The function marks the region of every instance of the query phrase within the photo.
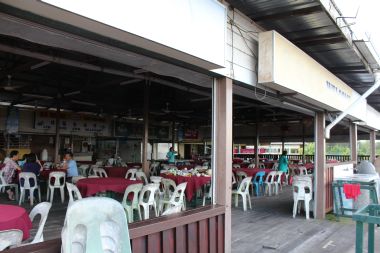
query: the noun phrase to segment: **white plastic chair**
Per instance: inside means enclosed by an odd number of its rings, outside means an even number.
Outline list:
[[[294,203],[293,208],[293,218],[295,218],[298,209],[298,212],[300,212],[300,208],[298,208],[299,201],[304,201],[305,210],[306,214],[306,219],[309,219],[310,203],[312,199],[312,185],[311,178],[309,179],[306,178],[302,179],[295,179],[293,182],[293,199]]]
[[[54,193],[54,189],[58,189],[60,190],[61,198],[62,203],[64,203],[65,196],[64,192],[65,182],[65,178],[66,176],[64,172],[51,172],[49,175],[48,185],[47,192],[47,200],[49,200],[49,193],[50,195],[50,203],[54,202],[53,201]],[[52,182],[53,180],[51,179],[54,179],[54,183]]]
[[[150,179],[151,183],[154,183],[160,185],[161,181],[162,181],[162,177],[158,176],[151,176]]]
[[[74,185],[76,185],[79,180],[86,178],[87,177],[81,176],[74,176],[74,178],[73,176],[71,180]]]
[[[89,170],[90,166],[86,164],[83,164],[78,167],[79,174],[85,177],[88,175],[87,172]]]
[[[233,168],[238,169],[242,168],[241,167],[240,164],[233,164]]]
[[[160,165],[159,162],[153,162],[150,166],[150,176],[154,176],[157,175],[159,166]]]
[[[205,186],[204,184],[203,200],[202,206],[205,206],[206,201],[206,197],[207,198],[211,199],[212,197],[212,188],[211,184],[206,184]]]
[[[160,202],[160,211],[162,210],[164,206],[166,206],[165,211],[169,208],[172,207],[180,207],[184,210],[185,209],[184,202],[184,195],[187,184],[187,182],[186,182],[179,184],[175,187],[174,192],[173,192],[168,200],[164,199]]]
[[[120,203],[113,199],[102,197],[91,197],[76,201],[68,208],[66,215],[65,223],[61,234],[62,240],[62,253],[131,253],[130,241],[127,221],[124,209]]]
[[[20,230],[16,229],[12,229],[10,230],[6,230],[0,231],[0,251],[2,251],[9,247],[15,246],[19,246],[21,244],[23,236],[23,232]]]
[[[103,166],[104,162],[105,161],[98,161],[95,163],[96,164],[94,165],[99,167]]]
[[[144,172],[141,171],[137,171],[135,174],[136,179],[141,180],[143,181],[145,185],[148,184],[148,180]]]
[[[38,215],[40,215],[40,221],[39,223],[37,232],[34,238],[30,243],[31,244],[42,242],[44,241],[43,234],[44,227],[52,204],[48,202],[43,202],[38,204],[32,209],[32,210],[29,215],[31,221],[33,222],[34,218]]]
[[[133,222],[133,214],[134,210],[137,210],[138,212],[139,206],[139,194],[142,189],[143,185],[142,183],[137,183],[139,184],[132,184],[127,187],[124,193],[123,199],[122,201],[122,205],[127,213],[128,221],[128,223]],[[129,194],[133,194],[133,198],[131,202],[128,202],[128,196]]]
[[[236,173],[236,177],[238,185],[240,185],[240,184],[243,180],[244,178],[248,177],[247,173],[243,171],[237,171]]]
[[[133,180],[137,177],[136,176],[137,169],[129,169],[126,174],[125,177],[126,179],[130,179]]]
[[[108,176],[106,172],[103,168],[94,168],[93,171],[93,175],[96,175],[100,177],[107,178]]]
[[[231,194],[235,196],[235,207],[238,207],[238,196],[240,195],[242,198],[243,206],[243,210],[246,211],[247,209],[247,201],[248,201],[250,209],[252,209],[251,205],[251,201],[249,191],[249,186],[252,180],[252,177],[247,177],[243,179],[243,180],[240,184],[237,190],[233,190]]]
[[[259,169],[265,169],[265,164],[263,163],[259,163]]]
[[[264,183],[265,187],[265,193],[268,193],[269,196],[272,196],[272,190],[274,186],[275,183],[274,182],[277,172],[275,171],[271,171],[267,176]]]
[[[6,187],[14,188],[15,189],[16,197],[16,202],[18,199],[18,184],[7,184],[5,180],[4,175],[5,171],[4,170],[0,170],[0,192],[4,192]]]
[[[146,184],[142,189],[139,196],[139,209],[138,207],[139,217],[141,221],[142,219],[141,210],[141,206],[144,210],[144,220],[149,219],[149,213],[150,207],[154,207],[155,214],[156,218],[158,215],[158,211],[157,204],[155,199],[155,195],[159,190],[159,185],[155,184]]]
[[[30,205],[33,205],[34,201],[34,191],[37,190],[38,192],[39,201],[41,202],[41,193],[39,185],[37,183],[37,179],[35,174],[31,172],[21,172],[19,175],[19,181],[21,181],[23,179],[24,182],[23,187],[20,183],[20,188],[21,192],[19,202],[19,204],[20,206],[23,201],[24,203],[25,195],[25,191],[28,190],[29,190],[30,200]],[[31,186],[31,181],[33,182],[33,186]]]
[[[75,185],[70,183],[66,183],[66,185],[69,195],[69,205],[70,205],[76,200],[82,199],[82,198],[81,194],[79,190]]]
[[[175,182],[171,179],[166,178],[162,178],[161,182],[162,184],[163,191],[160,195],[160,202],[159,209],[162,213],[163,203],[169,201],[171,197],[174,193],[177,186]],[[184,200],[183,202],[183,210],[187,209],[186,208],[186,205]]]
[[[243,180],[243,179],[248,177],[247,173],[243,171],[239,171],[236,173],[237,179],[237,187],[239,187],[239,186]],[[254,194],[253,191],[254,191],[252,181],[249,186],[250,187],[252,191],[252,195]]]
[[[302,175],[300,176],[304,175],[308,175],[306,167],[301,166],[297,169],[299,170],[299,175]]]
[[[180,212],[181,210],[181,206],[173,206],[171,207],[170,207],[162,213],[162,216],[165,216],[175,214]]]
[[[282,191],[282,177],[284,173],[283,171],[277,171],[276,176],[277,177],[274,182],[275,190],[275,195],[278,195],[279,193],[280,188]]]
[[[234,173],[232,173],[232,186],[236,184],[237,182],[236,178]]]
[[[277,162],[273,164],[272,170],[273,170],[277,171],[279,166],[279,164]]]
[[[252,163],[248,165],[249,170],[250,169],[254,169],[256,166],[256,165]]]

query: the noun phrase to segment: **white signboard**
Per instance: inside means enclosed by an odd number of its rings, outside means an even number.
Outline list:
[[[259,34],[259,73],[258,82],[281,92],[296,92],[300,98],[325,109],[330,110],[345,111],[360,95],[341,80],[296,46],[275,31],[267,31]],[[364,121],[366,120],[366,100],[358,105],[350,115],[357,119]]]
[[[91,133],[95,133],[98,135],[105,135],[109,132],[109,128],[108,124],[105,120],[93,118],[85,116],[72,115],[68,114],[61,114],[59,123],[60,125],[60,130],[64,133],[80,134],[83,133],[87,134]],[[55,112],[36,112],[35,119],[35,129],[42,130],[52,130],[56,128],[56,119]]]
[[[69,11],[100,22],[164,45],[207,61],[221,66],[225,66],[225,55],[226,11],[225,7],[216,0],[167,0],[163,1],[151,0],[44,0],[42,1]]]
[[[333,178],[334,180],[341,179],[349,177],[352,177],[354,173],[353,172],[353,164],[345,164],[343,165],[338,165],[333,167]]]

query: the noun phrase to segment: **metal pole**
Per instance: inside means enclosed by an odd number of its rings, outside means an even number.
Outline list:
[[[56,117],[56,124],[55,141],[55,152],[54,159],[55,163],[59,163],[60,161],[59,153],[60,145],[60,108],[61,110],[60,100],[61,99],[57,98],[57,102]]]
[[[366,99],[366,98],[380,87],[380,78],[378,73],[376,73],[376,79],[374,85],[369,89],[361,96],[355,101],[344,111],[332,122],[325,128],[325,138],[328,139],[330,138],[330,132],[333,127],[337,124],[346,116],[353,110],[354,110],[356,106]]]

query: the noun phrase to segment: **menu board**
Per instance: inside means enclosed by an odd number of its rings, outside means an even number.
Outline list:
[[[107,135],[109,127],[107,121],[102,118],[93,117],[86,115],[60,113],[59,127],[61,132],[80,133],[95,133],[98,135]],[[44,130],[51,130],[56,129],[56,112],[35,112],[35,129]]]
[[[114,126],[114,135],[117,137],[124,137],[140,139],[143,138],[144,125],[142,121],[138,121],[134,122],[130,121],[115,121]],[[149,139],[169,139],[170,132],[169,127],[170,126],[155,125],[151,125],[150,127],[149,125],[149,132],[148,130]]]

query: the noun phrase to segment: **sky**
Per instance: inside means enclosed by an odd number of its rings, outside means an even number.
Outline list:
[[[357,13],[356,19],[345,19],[349,23],[356,23],[350,26],[354,32],[357,38],[360,39],[367,40],[369,37],[379,57],[380,51],[380,15],[379,11],[380,7],[380,0],[335,0],[335,2],[340,10],[341,10],[344,16],[355,17]]]

